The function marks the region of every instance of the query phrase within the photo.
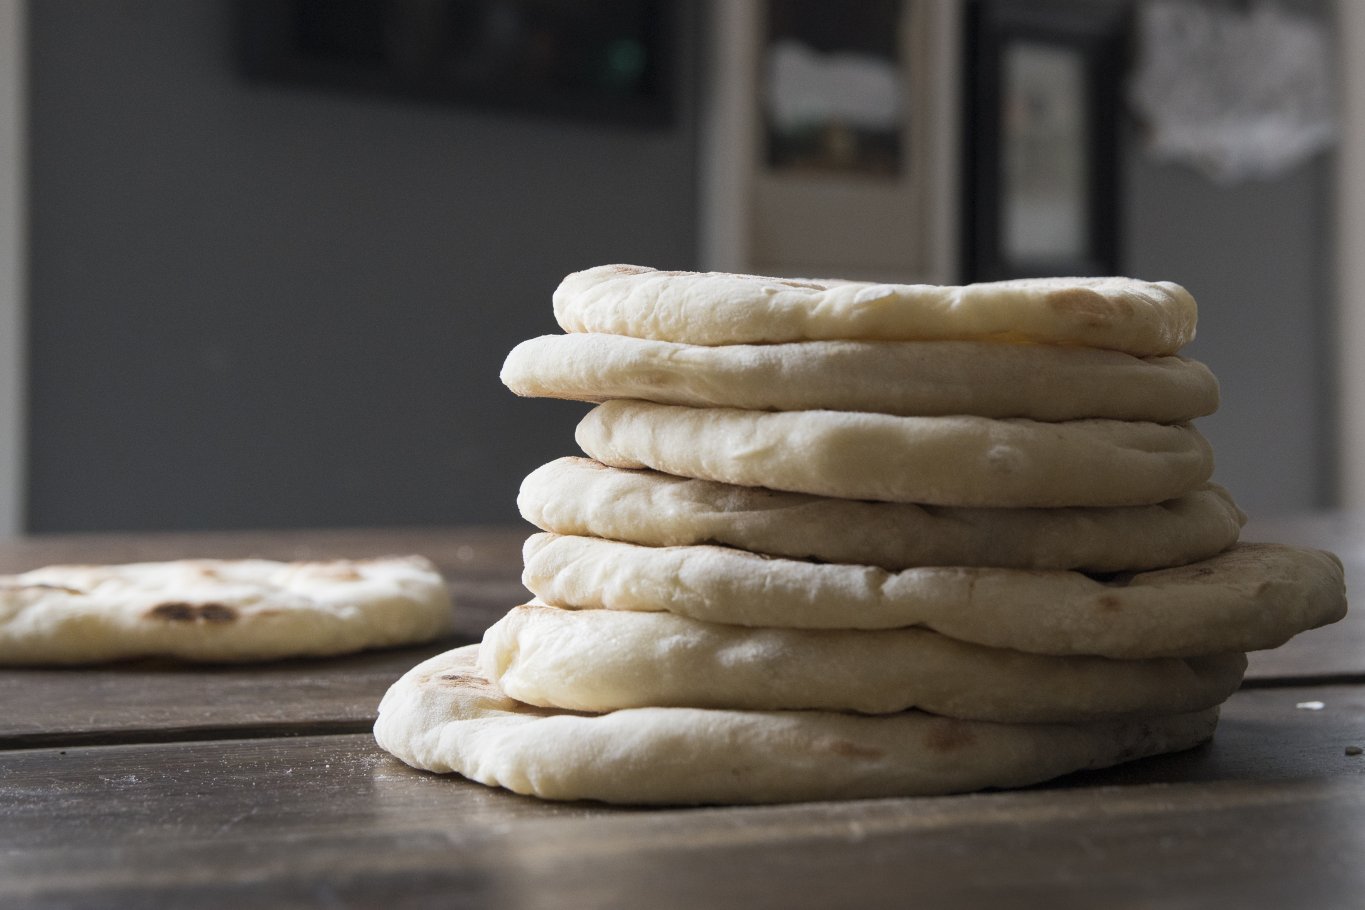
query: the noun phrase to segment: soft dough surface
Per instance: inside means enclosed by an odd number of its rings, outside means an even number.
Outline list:
[[[69,664],[146,657],[165,657],[204,661],[253,661],[288,657],[330,655],[434,639],[449,630],[452,610],[449,592],[436,568],[422,557],[391,557],[379,559],[286,563],[263,560],[201,560],[97,566],[54,566],[0,579],[0,664]]]
[[[1344,569],[1333,554],[1272,544],[1243,544],[1199,563],[1100,580],[1076,572],[956,567],[914,568],[895,573],[866,566],[766,558],[740,550],[714,546],[651,548],[593,538],[538,534],[526,541],[523,583],[545,603],[560,607],[672,613],[714,623],[805,629],[888,629],[921,626],[963,641],[1042,654],[1088,654],[1120,659],[1195,656],[1278,647],[1299,632],[1339,620],[1346,612]]]
[[[1241,653],[1182,659],[1115,660],[1086,656],[1044,656],[962,642],[925,629],[833,630],[751,628],[703,622],[671,614],[597,610],[574,611],[533,604],[517,607],[484,633],[479,671],[513,698],[534,705],[589,711],[642,707],[836,710],[885,715],[913,708],[964,719],[1027,723],[1081,723],[1126,716],[1156,716],[1202,710],[1221,703],[1237,689],[1247,662]]]
[[[963,416],[907,417],[832,411],[765,412],[718,408],[691,408],[615,399],[597,406],[577,425],[576,440],[585,453],[605,464],[626,469],[646,467],[679,476],[834,497],[951,506],[1030,507],[1149,505],[1174,498],[1204,485],[1213,471],[1210,445],[1192,426],[1106,420],[1082,420],[1059,423]]]
[[[773,343],[807,340],[976,340],[1040,342],[1116,350],[1139,356],[1171,355],[1194,338],[1197,315],[1195,300],[1178,284],[1121,278],[1059,278],[1025,279],[953,287],[787,279],[723,273],[666,272],[633,265],[605,265],[568,275],[558,287],[553,297],[555,316],[564,331],[613,334],[701,345]]]
[[[587,799],[636,804],[747,803],[937,795],[995,787],[1024,786],[1072,772],[1190,748],[1212,736],[1217,720],[1217,708],[1173,716],[1076,725],[995,724],[950,719],[914,712],[872,717],[813,711],[752,711],[646,707],[592,715],[532,707],[511,699],[478,672],[478,645],[444,653],[415,667],[394,684],[382,700],[374,733],[379,745],[411,766],[440,773],[455,772],[481,783],[547,799]]]
[[[521,343],[507,356],[500,379],[518,395],[596,401],[625,398],[696,407],[732,407],[759,410],[846,410],[910,416],[965,414],[988,417],[1022,417],[1048,421],[1100,418],[1176,423],[1213,413],[1220,395],[1215,377],[1203,364],[1177,357],[1138,358],[1121,352],[1052,345],[946,341],[914,342],[812,341],[786,344],[698,346],[613,335],[573,333],[538,337]]]
[[[874,566],[894,570],[925,566],[983,566],[1025,569],[1074,569],[1098,572],[1133,571],[1179,565],[1212,556],[1236,543],[1245,518],[1225,489],[1211,484],[1157,505],[1110,508],[958,508],[840,499],[678,477],[651,470],[611,468],[584,457],[565,457],[538,468],[524,479],[517,502],[523,517],[540,528],[560,534],[599,537],[656,547],[718,544],[767,555]]]

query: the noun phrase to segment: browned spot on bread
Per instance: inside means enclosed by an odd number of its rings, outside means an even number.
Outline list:
[[[1122,601],[1118,597],[1111,595],[1104,595],[1097,600],[1097,604],[1100,609],[1105,612],[1116,612],[1121,610],[1123,606]]]
[[[781,280],[777,283],[790,287],[815,290],[826,290],[825,286],[809,282],[805,282],[790,280]]]
[[[206,622],[213,623],[228,623],[237,620],[237,610],[227,605],[216,603],[208,603],[199,606],[198,611],[199,617]]]
[[[215,624],[229,623],[237,619],[237,610],[224,604],[210,603],[197,606],[193,604],[182,602],[167,602],[152,607],[144,614],[147,619],[175,622],[187,622],[202,621]]]
[[[467,674],[454,673],[439,676],[440,680],[452,683],[458,685],[462,685],[477,688],[490,688],[491,684],[487,680],[480,677]]]
[[[349,566],[334,566],[328,568],[323,574],[328,578],[343,581],[357,581],[362,579],[363,575],[355,569]]]
[[[932,727],[925,739],[925,744],[930,750],[938,752],[951,752],[973,745],[976,740],[976,734],[966,725],[961,722],[952,720],[945,720]]]
[[[1088,326],[1103,327],[1115,321],[1132,315],[1133,309],[1131,303],[1121,298],[1108,298],[1092,289],[1076,287],[1054,291],[1047,296],[1047,303],[1050,308],[1062,314],[1079,317],[1082,322]]]
[[[642,274],[653,270],[645,267],[626,265],[614,265],[609,267],[606,271],[613,274],[630,275]]]
[[[155,606],[148,610],[145,616],[149,619],[177,622],[191,622],[197,617],[197,611],[193,605],[182,602],[167,602]]]
[[[846,740],[833,740],[827,744],[828,750],[838,755],[860,759],[880,759],[886,754],[881,750],[865,746]]]

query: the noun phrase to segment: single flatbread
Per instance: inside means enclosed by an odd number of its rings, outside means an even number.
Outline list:
[[[1182,659],[1116,660],[1085,656],[1051,657],[965,643],[925,629],[853,630],[760,629],[707,623],[672,614],[593,610],[574,611],[539,605],[517,607],[486,631],[480,655],[480,672],[511,697],[533,705],[591,712],[640,707],[687,707],[759,710],[808,709],[884,714],[916,708],[943,716],[1008,723],[1080,723],[1127,716],[1158,716],[1202,710],[1223,702],[1238,687],[1247,662],[1241,653]]]
[[[380,746],[413,767],[440,773],[457,773],[481,783],[547,799],[588,799],[627,804],[758,803],[949,794],[987,788],[1025,786],[1072,772],[1190,748],[1210,738],[1217,722],[1217,708],[1179,716],[1078,725],[1010,725],[962,721],[913,712],[874,717],[818,712],[758,712],[649,707],[590,716],[537,708],[510,699],[477,672],[477,646],[467,646],[431,658],[406,673],[383,697],[373,734]]]
[[[230,662],[328,655],[430,640],[450,630],[452,606],[449,592],[434,565],[420,556],[286,563],[264,560],[189,560],[159,563],[54,566],[0,579],[0,665],[70,664],[151,657]]]
[[[667,272],[631,265],[606,265],[568,275],[553,294],[554,311],[560,326],[567,332],[614,334],[699,345],[758,344],[813,340],[963,340],[1033,342],[1110,349],[1141,356],[1171,355],[1194,339],[1197,311],[1194,299],[1178,284],[1119,278],[1052,278],[1015,280],[955,287],[786,279],[722,273]]]
[[[918,342],[817,341],[766,345],[701,346],[601,334],[548,335],[523,342],[509,354],[500,379],[518,395],[599,402],[620,397],[696,407],[732,407],[757,410],[844,410],[911,416],[966,414],[987,417],[1022,417],[1047,421],[1098,418],[1176,423],[1213,413],[1219,402],[1218,382],[1204,364],[1177,357],[1140,358],[1114,351],[1047,345],[944,341]]]
[[[1153,505],[1182,495],[1208,482],[1214,466],[1210,445],[1192,426],[1104,420],[1083,420],[1060,423],[969,417],[904,417],[832,411],[767,412],[714,408],[699,409],[615,399],[595,407],[578,425],[575,438],[584,452],[602,463],[621,468],[647,467],[679,476],[835,497],[950,506],[1030,507]]]
[[[683,478],[645,469],[616,469],[585,458],[565,457],[536,469],[523,481],[517,503],[524,518],[540,528],[561,534],[607,538],[654,547],[716,544],[774,556],[881,567],[892,571],[922,566],[973,566],[1030,569],[1071,569],[1108,573],[1181,565],[1217,554],[1235,543],[1246,518],[1223,488],[1210,484],[1158,505],[1106,508],[1013,509],[926,507],[914,504],[837,499]]]
[[[1241,544],[1217,556],[1193,564],[1099,580],[1077,572],[964,567],[915,568],[893,573],[874,567],[768,558],[739,550],[713,546],[651,548],[593,538],[537,534],[526,541],[523,584],[545,603],[566,608],[672,613],[714,623],[804,629],[888,629],[920,626],[962,641],[1049,655],[1089,654],[1121,659],[1194,656],[1278,647],[1300,632],[1339,620],[1347,611],[1342,563],[1331,553],[1273,544]]]

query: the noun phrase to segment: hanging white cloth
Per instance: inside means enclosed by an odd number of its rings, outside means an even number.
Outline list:
[[[1275,177],[1331,145],[1336,133],[1331,39],[1324,21],[1289,12],[1268,1],[1241,8],[1175,0],[1148,0],[1139,9],[1137,66],[1129,87],[1130,101],[1147,126],[1147,150],[1156,157],[1189,163],[1220,183]]]

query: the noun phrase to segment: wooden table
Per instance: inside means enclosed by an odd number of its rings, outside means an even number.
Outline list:
[[[338,659],[208,668],[146,662],[94,669],[0,671],[0,907],[274,907],[278,906],[677,907],[825,906],[1026,907],[1365,907],[1365,756],[1348,754],[1348,746],[1365,746],[1365,611],[1254,660],[1247,684],[1228,704],[1215,742],[1197,749],[1013,792],[756,808],[629,810],[586,804],[549,804],[410,769],[378,750],[368,734],[378,699],[392,680],[423,657],[470,639],[524,596],[518,583],[520,530],[398,531],[53,537],[0,542],[0,573],[56,562],[258,555],[285,558],[424,552],[445,570],[460,607],[459,633],[449,642]],[[1246,537],[1300,542],[1336,549],[1354,579],[1365,580],[1365,521],[1346,515],[1249,527]]]

